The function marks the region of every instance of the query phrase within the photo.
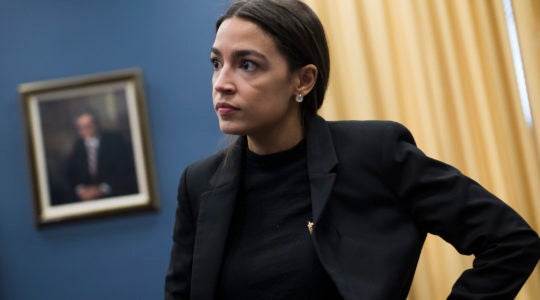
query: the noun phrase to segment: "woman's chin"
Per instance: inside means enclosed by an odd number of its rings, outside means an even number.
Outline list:
[[[236,135],[245,135],[245,129],[239,126],[235,126],[232,124],[226,124],[220,123],[220,128],[221,132],[225,134]]]

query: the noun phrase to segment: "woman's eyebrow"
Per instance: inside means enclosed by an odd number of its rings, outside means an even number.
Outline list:
[[[211,49],[211,53],[213,53],[219,56],[221,56],[221,53],[217,48],[213,47]]]
[[[232,54],[233,58],[238,58],[248,56],[250,55],[255,56],[262,60],[267,61],[267,60],[266,56],[259,52],[255,50],[247,49],[240,49],[239,50],[235,50]],[[223,56],[220,50],[212,46],[211,51],[211,52],[219,56]]]

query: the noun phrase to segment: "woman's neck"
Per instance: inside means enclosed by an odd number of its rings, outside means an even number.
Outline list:
[[[291,121],[289,124],[285,124],[279,128],[273,128],[273,129],[263,133],[253,134],[247,136],[248,147],[250,151],[260,155],[272,154],[290,149],[299,143],[303,139],[304,135],[302,123],[299,118]]]

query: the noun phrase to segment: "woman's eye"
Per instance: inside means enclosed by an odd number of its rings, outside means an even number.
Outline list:
[[[222,64],[219,60],[220,59],[214,58],[212,58],[211,61],[212,66],[214,70],[217,70],[221,68]]]
[[[245,70],[247,71],[251,71],[255,70],[256,66],[256,65],[253,61],[247,60],[242,60],[240,64],[240,67]]]

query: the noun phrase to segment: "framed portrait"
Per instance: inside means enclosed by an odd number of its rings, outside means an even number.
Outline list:
[[[37,226],[137,211],[158,209],[158,201],[155,189],[155,181],[142,76],[140,69],[131,69],[112,72],[36,82],[24,83],[19,86],[26,128],[30,170],[34,199],[35,217]]]

